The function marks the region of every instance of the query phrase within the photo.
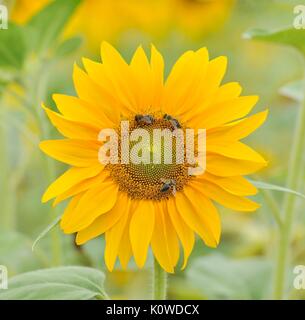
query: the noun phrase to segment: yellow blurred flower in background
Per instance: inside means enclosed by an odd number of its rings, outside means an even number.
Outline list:
[[[106,0],[84,0],[76,11],[66,29],[66,35],[71,35],[79,33],[84,34],[88,42],[89,47],[97,49],[101,40],[114,40],[119,39],[125,32],[137,30],[154,39],[158,38],[167,37],[169,33],[176,32],[180,32],[186,36],[192,38],[201,36],[216,29],[223,24],[225,20],[228,16],[234,4],[234,0],[140,0],[118,0],[114,1]],[[24,23],[32,16],[50,2],[50,0],[17,0],[10,18],[17,23]]]
[[[24,23],[48,3],[51,1],[49,0],[37,0],[39,1],[31,0],[18,0],[13,3],[13,7],[11,16],[11,20],[12,20],[17,23],[22,24]]]
[[[214,30],[223,25],[223,24],[230,13],[234,3],[234,0],[168,0],[171,4],[174,14],[174,23],[178,26],[179,30],[184,32],[188,36],[196,37],[201,36]]]

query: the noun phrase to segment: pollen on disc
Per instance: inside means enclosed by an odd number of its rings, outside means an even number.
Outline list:
[[[153,123],[137,123],[133,118],[129,120],[130,125],[129,134],[135,129],[141,128],[147,130],[150,138],[147,148],[151,153],[149,164],[135,164],[131,162],[127,164],[122,164],[120,160],[121,141],[119,141],[119,160],[118,164],[107,164],[106,169],[110,171],[110,175],[115,182],[118,183],[120,191],[125,192],[133,199],[160,200],[174,196],[173,188],[176,191],[181,191],[185,185],[191,178],[188,174],[188,166],[185,161],[177,161],[178,156],[176,152],[176,138],[171,135],[171,150],[168,149],[168,145],[161,139],[161,145],[154,145],[154,129],[169,130],[163,132],[170,132],[174,129],[171,122],[159,115],[155,116]],[[165,180],[171,181],[175,181],[175,186],[171,185],[168,191],[164,192],[161,191]],[[153,158],[155,152],[161,160],[159,163],[154,163]],[[165,160],[170,152],[173,160],[170,164]],[[129,147],[129,151],[134,146],[135,142],[130,142]],[[120,138],[120,128],[118,128]],[[182,157],[185,158],[185,153]]]

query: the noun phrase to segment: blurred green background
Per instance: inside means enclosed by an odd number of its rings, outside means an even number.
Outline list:
[[[35,239],[41,232],[64,207],[55,212],[49,204],[43,205],[40,200],[45,189],[54,178],[64,171],[65,167],[43,155],[38,147],[39,140],[58,136],[57,132],[50,127],[40,108],[41,101],[55,108],[51,98],[52,93],[73,94],[72,69],[75,60],[80,64],[83,56],[99,60],[99,43],[104,39],[116,46],[128,61],[139,43],[148,51],[152,42],[165,57],[167,73],[175,61],[185,50],[207,46],[212,57],[228,55],[229,65],[225,81],[239,81],[243,87],[243,94],[257,94],[261,98],[254,112],[269,108],[270,112],[267,123],[248,139],[250,144],[262,153],[270,165],[254,179],[284,186],[287,178],[290,149],[292,144],[296,117],[302,95],[302,87],[296,82],[304,76],[299,53],[292,48],[275,44],[246,39],[243,34],[250,29],[258,28],[271,30],[291,26],[294,18],[293,7],[303,1],[247,0],[228,0],[210,1],[206,0],[106,1],[85,0],[76,8],[71,0],[56,1],[48,10],[41,12],[48,1],[1,1],[9,7],[10,22],[8,30],[0,30],[0,203],[0,265],[8,266],[9,276],[55,265],[78,265],[94,267],[106,271],[106,290],[112,298],[125,299],[149,298],[150,267],[152,259],[148,261],[147,268],[139,272],[131,262],[128,272],[119,269],[107,274],[103,260],[103,239],[99,238],[81,247],[75,247],[73,237],[59,233],[62,250],[60,261],[52,261],[52,238],[54,231],[46,235],[32,252],[31,247]],[[257,197],[262,206],[256,213],[243,214],[221,209],[223,235],[220,246],[215,250],[210,250],[198,241],[186,270],[169,276],[169,299],[234,299],[259,299],[271,297],[277,241],[277,228],[269,205],[271,192],[262,192]],[[305,290],[293,289],[293,265],[305,264],[305,231],[304,198],[297,201],[292,243],[289,250],[292,264],[289,269],[286,296],[293,299],[305,299]],[[305,164],[299,173],[300,183],[299,191],[305,194]],[[283,193],[272,192],[273,200],[279,207],[283,199]]]

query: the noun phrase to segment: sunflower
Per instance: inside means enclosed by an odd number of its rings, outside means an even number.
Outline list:
[[[66,139],[42,141],[40,147],[47,155],[72,166],[48,187],[42,198],[43,203],[54,198],[54,205],[70,198],[59,225],[66,234],[76,233],[76,244],[81,245],[92,239],[104,234],[106,242],[105,251],[105,262],[109,270],[113,270],[117,257],[124,269],[133,255],[138,268],[143,268],[150,246],[154,256],[165,271],[172,273],[179,259],[181,242],[184,253],[183,269],[193,249],[196,233],[207,246],[215,248],[219,244],[221,231],[221,222],[215,202],[236,211],[248,212],[256,210],[260,206],[246,197],[257,193],[257,189],[243,177],[266,166],[266,161],[255,151],[240,141],[259,127],[266,119],[267,111],[246,117],[258,100],[258,96],[241,96],[241,87],[237,82],[222,83],[228,60],[223,56],[210,60],[207,48],[196,51],[187,51],[177,60],[164,83],[164,62],[161,54],[152,46],[149,61],[141,45],[136,51],[129,65],[112,46],[105,42],[101,46],[102,64],[83,58],[85,72],[75,64],[73,76],[77,97],[55,94],[53,98],[60,113],[55,112],[43,106],[51,122]],[[183,131],[204,128],[206,132],[206,170],[202,175],[189,176],[186,163],[133,164],[113,163],[102,164],[97,157],[103,143],[98,139],[101,129],[109,128],[119,133],[122,121],[130,121],[130,130],[144,127],[149,134],[155,129],[171,128],[173,124],[179,124]],[[175,186],[168,184],[164,191],[163,178],[175,182]],[[149,119],[144,124],[137,120],[140,115]],[[168,150],[162,145],[161,154],[166,154]]]

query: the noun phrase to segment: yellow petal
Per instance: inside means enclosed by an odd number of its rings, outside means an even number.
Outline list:
[[[179,92],[179,96],[176,92],[178,98],[180,95],[179,101],[176,102],[176,106],[174,109],[174,115],[179,117],[183,117],[183,119],[187,119],[188,114],[193,115],[199,107],[206,98],[205,96],[206,88],[206,76],[209,64],[209,56],[208,52],[206,48],[202,48],[195,52],[193,60],[192,67],[188,72],[181,80],[181,82],[184,83],[182,90]]]
[[[63,224],[63,219],[66,219],[72,216],[74,212],[74,211],[79,203],[80,200],[83,195],[83,193],[80,193],[71,199],[68,204],[64,211],[63,216],[61,219],[60,224],[61,229],[63,229],[64,231]]]
[[[128,220],[127,222],[121,238],[121,240],[118,251],[118,254],[121,265],[124,270],[127,268],[128,264],[129,261],[132,255],[132,251],[129,234],[129,228],[131,216],[131,213],[129,213],[128,216]]]
[[[57,196],[53,203],[53,206],[55,206],[59,203],[73,196],[85,191],[89,189],[97,188],[100,184],[108,178],[109,178],[109,171],[107,170],[103,170],[100,174],[96,175],[97,176],[85,180],[73,186],[61,194]]]
[[[86,191],[81,198],[73,214],[69,215],[64,215],[62,221],[61,225],[65,233],[73,233],[81,230],[89,226],[96,218],[112,209],[116,203],[118,190],[118,186],[112,182],[107,182],[105,181],[97,188]]]
[[[147,57],[142,47],[140,45],[134,54],[130,64],[130,68],[136,83],[137,89],[136,96],[137,100],[138,112],[143,113],[148,113],[151,108],[152,102],[152,75],[150,65],[148,61]]]
[[[195,118],[190,124],[196,128],[208,129],[222,125],[241,118],[247,115],[252,109],[258,100],[258,96],[244,96],[232,100],[213,105],[206,109]]]
[[[231,100],[240,96],[242,89],[239,83],[235,82],[230,82],[220,86],[216,93],[214,98],[213,103],[216,104]]]
[[[130,68],[121,56],[119,52],[107,42],[103,42],[101,46],[101,55],[103,63],[103,66],[107,75],[115,89],[119,97],[123,99],[122,101],[126,101],[126,105],[132,112],[136,112],[138,107],[136,99],[137,89],[135,85],[135,81],[132,75]]]
[[[96,62],[92,60],[86,58],[82,58],[82,60],[85,70],[91,79],[95,81],[98,85],[103,86],[101,87],[111,86],[108,76],[104,67],[102,63]]]
[[[150,201],[145,200],[141,200],[135,210],[131,219],[130,226],[130,239],[133,253],[136,263],[140,269],[143,267],[145,263],[147,255],[147,251],[150,243],[154,227],[155,221],[155,215],[153,203]]]
[[[104,65],[108,65],[113,68],[117,67],[123,69],[128,66],[124,59],[123,59],[118,51],[106,41],[103,41],[101,45],[101,58],[103,62]]]
[[[73,167],[68,170],[53,182],[48,188],[44,194],[42,198],[42,202],[46,202],[62,193],[63,193],[80,182],[84,180],[95,176],[103,170],[102,164],[94,167],[82,168]]]
[[[220,85],[225,74],[227,67],[227,57],[223,56],[219,56],[209,62],[208,68],[206,76],[206,84],[205,88],[206,92],[203,94],[207,94],[207,99],[209,95],[211,95],[216,92]]]
[[[183,192],[177,192],[175,199],[176,201],[176,206],[181,216],[187,225],[199,235],[206,244],[211,247],[216,247],[219,241],[220,233],[220,221],[217,210],[209,200],[201,194],[194,192],[194,190],[188,186],[185,186]]]
[[[190,110],[189,114],[184,115],[185,119],[189,121],[193,116],[196,119],[201,118],[201,114],[204,113],[204,110],[208,109],[217,94],[219,87],[224,76],[227,68],[227,57],[221,56],[210,61],[208,64],[204,79],[202,80],[201,89],[201,103],[194,110]],[[203,128],[205,127],[200,127]]]
[[[100,164],[98,160],[98,152],[100,145],[92,141],[88,141],[72,139],[68,139],[66,140],[48,140],[41,142],[39,146],[43,152],[55,159],[62,162],[78,167],[85,167],[96,166]]]
[[[231,141],[238,140],[242,139],[246,137],[254,131],[264,123],[266,119],[268,114],[268,110],[258,113],[244,119],[219,127],[209,130],[207,136],[207,140],[211,142],[211,143],[218,140],[227,141]]]
[[[114,125],[105,115],[99,108],[95,106],[76,97],[59,94],[54,94],[52,97],[55,102],[58,109],[62,114],[66,118],[72,121],[84,122],[85,123],[94,126],[98,128],[112,128]]]
[[[194,243],[195,243],[195,239],[194,232],[188,226],[181,217],[176,206],[175,200],[172,197],[168,199],[167,204],[167,210],[171,219],[173,226],[174,226],[180,240],[182,244],[184,251],[184,260],[182,268],[183,269],[185,268],[189,257],[193,249]]]
[[[198,123],[198,118],[200,118],[202,112],[206,109],[212,105],[218,104],[230,101],[240,96],[241,91],[241,87],[238,83],[234,82],[228,83],[219,87],[215,90],[212,91],[213,94],[206,92],[206,84],[204,81],[210,81],[204,77],[203,84],[199,88],[199,98],[196,104],[189,108],[188,112],[183,114],[182,117],[184,122],[188,122],[191,126],[192,123]]]
[[[194,72],[194,62],[195,53],[192,51],[187,51],[179,58],[173,67],[165,83],[164,91],[163,108],[164,112],[169,114],[173,114],[177,106],[181,100],[181,96],[183,96],[185,91],[185,83],[189,78],[191,72]]]
[[[232,194],[239,196],[245,196],[254,195],[258,192],[257,188],[248,181],[248,180],[241,176],[229,177],[223,178],[225,177],[218,177],[210,174],[206,172],[206,173],[201,176],[198,176],[198,180],[209,181],[217,185],[226,191]]]
[[[231,194],[214,184],[207,181],[201,182],[194,180],[192,182],[192,186],[205,196],[212,199],[217,202],[224,206],[233,210],[246,212],[253,211],[257,210],[260,206],[260,205],[249,199]]]
[[[233,142],[229,142],[221,141],[220,140],[214,143],[208,142],[207,143],[206,149],[208,153],[209,152],[222,155],[230,158],[244,160],[261,163],[266,165],[266,162],[261,155],[260,155],[255,151],[253,149],[242,143],[237,141]]]
[[[171,221],[171,219],[168,212],[166,203],[164,203],[165,216],[164,214],[164,216],[167,229],[167,235],[168,239],[169,247],[171,251],[171,257],[172,263],[175,267],[177,264],[180,256],[180,252],[179,239],[177,233]]]
[[[130,199],[127,194],[122,194],[123,198],[117,210],[121,211],[123,213],[118,222],[106,231],[105,241],[106,239],[105,254],[105,263],[109,271],[112,271],[117,257],[120,245],[125,228],[128,221],[129,212],[130,208]]]
[[[151,245],[154,255],[162,268],[169,273],[173,273],[176,264],[179,257],[179,244],[178,239],[167,212],[166,203],[164,201],[155,203],[155,225],[151,241]]]
[[[221,224],[220,217],[218,211],[210,199],[196,189],[191,184],[185,188],[184,187],[184,192],[186,196],[196,209],[201,215],[206,224],[212,232],[212,235],[215,240],[217,245],[218,245],[220,237],[221,231]]]
[[[113,81],[113,75],[109,72],[109,68],[105,67],[103,64],[92,61],[93,60],[83,58],[83,63],[86,70],[90,78],[92,78],[95,82],[103,87],[107,87],[112,94],[120,103],[120,109],[126,117],[128,116],[130,111],[133,111],[135,103],[129,90],[127,90],[127,84],[125,83],[123,88],[121,81]],[[126,109],[125,107],[129,107]]]
[[[97,140],[98,140],[99,128],[94,127],[80,122],[71,121],[65,118],[61,115],[43,106],[43,107],[49,118],[54,127],[56,127],[61,134],[66,137],[72,139]]]
[[[247,161],[229,158],[218,155],[214,155],[208,154],[206,158],[206,171],[217,176],[226,177],[242,175],[247,175],[255,172],[261,169],[266,166],[266,163],[258,162]]]
[[[92,239],[99,236],[104,233],[117,224],[120,219],[123,220],[126,218],[121,216],[128,215],[128,211],[126,214],[126,210],[122,210],[122,208],[128,208],[129,199],[126,194],[120,193],[114,206],[110,211],[100,216],[96,219],[86,228],[82,230],[77,233],[76,242],[79,245],[83,244]]]
[[[110,121],[114,124],[119,123],[120,119],[119,105],[112,95],[104,88],[96,83],[82,70],[75,64],[74,69],[73,76],[74,84],[76,91],[78,95],[81,99],[86,101],[99,107],[100,109]]]

